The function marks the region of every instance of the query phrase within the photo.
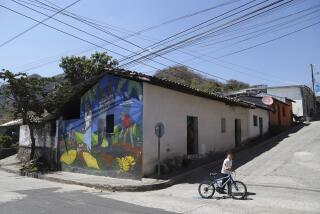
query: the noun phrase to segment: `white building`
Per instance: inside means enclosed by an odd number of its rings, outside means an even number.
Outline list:
[[[62,170],[99,175],[122,177],[140,178],[145,175],[153,174],[157,165],[158,149],[158,140],[155,134],[155,125],[159,122],[163,122],[165,129],[165,133],[161,140],[161,161],[176,157],[205,155],[214,152],[223,152],[234,148],[244,143],[248,140],[264,134],[268,131],[269,120],[268,115],[268,109],[257,106],[253,103],[197,90],[177,83],[138,73],[126,71],[110,71],[88,82],[61,110],[57,135],[51,135],[57,141],[52,147]]]
[[[178,156],[193,155],[205,155],[211,152],[220,152],[232,149],[250,139],[267,133],[269,128],[268,108],[257,106],[253,103],[211,94],[202,93],[194,89],[167,81],[157,84],[147,81],[143,81],[143,171],[145,175],[154,172],[157,161],[157,138],[154,132],[154,127],[158,122],[162,122],[165,127],[165,134],[161,140],[161,160]]]
[[[286,97],[291,99],[296,101],[292,103],[293,113],[295,116],[312,117],[315,113],[315,99],[314,94],[310,88],[304,85],[292,85],[290,86],[286,86],[268,87],[267,89],[267,93],[283,97]]]

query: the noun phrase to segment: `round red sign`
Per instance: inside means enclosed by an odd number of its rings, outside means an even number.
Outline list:
[[[262,98],[262,102],[266,105],[272,105],[273,103],[273,98],[270,96],[266,96]]]

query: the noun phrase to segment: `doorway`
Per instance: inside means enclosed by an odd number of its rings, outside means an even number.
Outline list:
[[[241,145],[241,120],[239,119],[235,119],[235,146],[237,147]]]
[[[189,155],[194,154],[198,154],[198,118],[196,117],[191,116],[187,116],[187,154]]]
[[[259,131],[261,137],[263,134],[263,118],[261,117],[259,117]]]

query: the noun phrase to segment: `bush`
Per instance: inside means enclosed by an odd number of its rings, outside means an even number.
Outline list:
[[[5,148],[9,148],[11,145],[13,141],[12,137],[4,135],[0,135],[0,147]]]

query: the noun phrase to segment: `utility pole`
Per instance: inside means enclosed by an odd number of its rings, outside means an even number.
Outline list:
[[[314,113],[316,113],[316,97],[315,93],[316,94],[315,90],[315,86],[314,71],[314,65],[312,64],[310,64],[311,72],[312,82],[313,96],[314,109]]]
[[[312,88],[315,95],[315,87],[314,72],[314,65],[312,64],[310,64],[311,71],[312,83]]]

